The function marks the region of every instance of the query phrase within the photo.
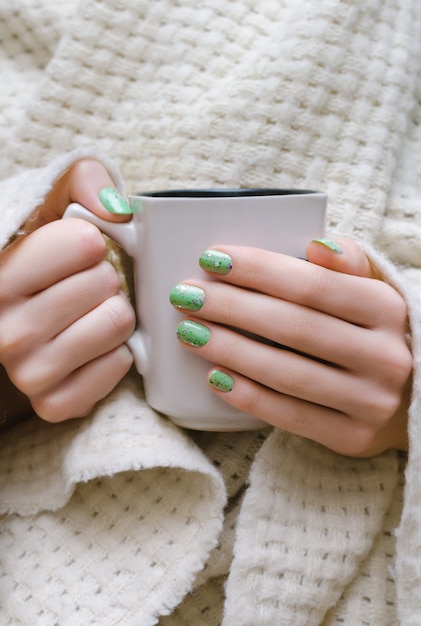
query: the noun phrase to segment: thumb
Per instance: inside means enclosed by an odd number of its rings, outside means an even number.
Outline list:
[[[306,251],[308,260],[313,263],[338,272],[369,278],[377,278],[379,277],[360,245],[356,242],[348,238],[337,237],[333,240],[329,239],[317,239],[310,242],[307,247]]]
[[[84,159],[77,162],[66,172],[58,180],[46,198],[43,212],[45,221],[50,221],[61,218],[67,206],[73,202],[79,203],[100,217],[110,221],[126,221],[130,218],[131,210],[128,204],[115,188],[115,185],[105,167],[99,162],[92,159]]]

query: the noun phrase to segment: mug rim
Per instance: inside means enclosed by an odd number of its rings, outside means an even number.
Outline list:
[[[198,188],[190,189],[177,189],[137,192],[129,195],[133,197],[139,197],[143,196],[147,197],[164,198],[218,198],[241,197],[249,197],[282,196],[314,194],[321,193],[314,190],[286,188],[206,188],[202,189]]]

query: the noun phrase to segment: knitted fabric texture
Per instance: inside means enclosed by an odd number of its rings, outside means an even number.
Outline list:
[[[145,405],[139,379],[132,373],[87,419],[53,426],[33,420],[3,434],[0,454],[1,564],[0,612],[3,624],[72,625],[249,626],[339,626],[413,626],[421,624],[421,516],[420,347],[421,229],[421,78],[420,74],[421,4],[418,0],[204,0],[199,4],[193,0],[85,0],[81,3],[28,0],[1,6],[0,51],[5,87],[0,94],[0,139],[6,148],[0,156],[0,242],[3,247],[39,206],[58,176],[83,155],[103,161],[120,190],[128,190],[221,186],[299,187],[326,190],[329,195],[328,231],[357,236],[387,280],[404,294],[409,307],[415,366],[409,430],[410,447],[405,480],[399,455],[391,451],[370,460],[353,460],[336,455],[311,442],[278,431],[208,434],[183,432]]]

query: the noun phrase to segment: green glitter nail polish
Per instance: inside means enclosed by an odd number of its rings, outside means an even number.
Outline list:
[[[205,301],[205,293],[201,288],[185,284],[177,284],[171,291],[169,296],[171,304],[178,309],[197,311],[201,309]]]
[[[207,344],[211,335],[209,328],[199,323],[189,320],[185,320],[179,324],[177,328],[177,336],[182,342],[195,347],[201,347]]]
[[[234,386],[234,381],[233,377],[226,373],[217,369],[212,371],[209,377],[208,381],[211,386],[220,391],[225,392],[231,392]]]
[[[233,267],[233,263],[231,257],[224,253],[220,252],[216,250],[207,250],[199,257],[199,264],[202,269],[209,272],[221,275],[225,275],[229,273]]]
[[[118,192],[118,191],[111,187],[107,187],[102,189],[99,193],[99,198],[102,204],[107,211],[111,213],[123,215],[133,213],[132,209],[126,201]]]
[[[318,243],[324,246],[333,252],[337,254],[343,254],[343,250],[340,245],[333,241],[328,239],[322,238],[320,239],[313,239],[312,242],[314,243]]]

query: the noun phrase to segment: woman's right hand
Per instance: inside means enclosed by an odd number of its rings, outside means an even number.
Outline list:
[[[17,390],[27,396],[35,412],[43,419],[53,422],[86,415],[96,403],[108,394],[131,367],[133,358],[125,343],[134,329],[135,315],[128,299],[121,290],[119,278],[114,268],[104,259],[105,243],[101,232],[90,223],[76,219],[59,220],[69,203],[77,201],[101,217],[113,221],[120,221],[127,218],[107,212],[97,196],[101,189],[112,186],[112,182],[104,167],[96,161],[86,160],[75,164],[57,183],[38,212],[38,222],[35,230],[2,252],[0,256],[0,364],[4,367],[11,384],[8,390],[1,389],[3,398]],[[0,397],[0,411],[4,401]]]

